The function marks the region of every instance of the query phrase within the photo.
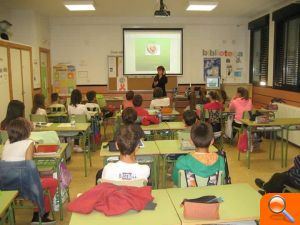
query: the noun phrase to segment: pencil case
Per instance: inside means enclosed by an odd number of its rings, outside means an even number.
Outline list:
[[[182,206],[184,210],[183,213],[185,218],[188,219],[193,219],[214,220],[218,220],[219,218],[219,208],[220,204],[223,200],[220,198],[215,197],[217,196],[201,196],[203,197],[192,199],[186,199],[182,202],[181,206]]]

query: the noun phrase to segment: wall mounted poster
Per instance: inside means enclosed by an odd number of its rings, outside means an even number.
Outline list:
[[[70,96],[72,91],[76,88],[76,71],[74,66],[73,65],[61,64],[57,64],[59,65],[53,67],[53,73],[54,71],[53,78],[53,90],[61,96]]]
[[[204,80],[206,80],[206,77],[211,76],[216,76],[220,77],[221,75],[221,58],[204,58]]]

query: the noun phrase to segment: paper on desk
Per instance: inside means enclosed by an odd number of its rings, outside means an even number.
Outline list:
[[[71,123],[63,123],[61,124],[60,124],[56,127],[63,128],[71,128],[72,127]]]

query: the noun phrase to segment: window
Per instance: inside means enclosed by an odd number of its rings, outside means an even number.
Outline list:
[[[250,78],[250,82],[254,85],[266,85],[267,81],[268,73],[268,63],[269,41],[269,15],[267,15],[249,23],[248,26],[251,32],[250,35],[250,72],[249,70]]]
[[[278,20],[278,13],[276,18],[273,13],[273,18],[275,21],[275,33],[276,31],[275,40],[275,59],[274,72],[273,87],[278,89],[282,89],[294,91],[300,91],[300,66],[299,68],[300,60],[300,4],[292,4],[294,5],[298,5],[299,12],[294,15],[292,13],[288,16],[282,17]]]

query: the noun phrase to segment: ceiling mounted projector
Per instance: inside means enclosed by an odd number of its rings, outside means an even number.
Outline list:
[[[155,11],[154,14],[155,17],[169,17],[170,15],[170,11],[168,11],[166,6],[163,1],[164,0],[160,0],[160,9]]]

